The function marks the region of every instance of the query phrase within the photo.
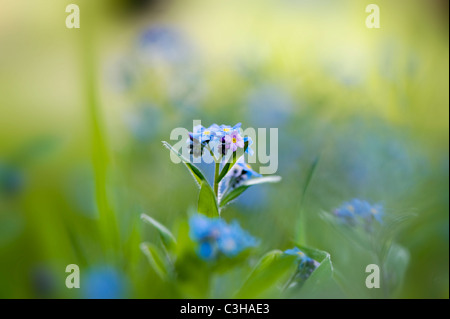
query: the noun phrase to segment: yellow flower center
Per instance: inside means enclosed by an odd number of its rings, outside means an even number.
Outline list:
[[[232,138],[232,143],[236,143],[236,138]]]
[[[349,211],[353,213],[354,211],[354,207],[351,205],[349,205],[348,208]]]
[[[226,132],[230,131],[230,129],[228,128],[224,128],[223,131]]]
[[[210,131],[205,131],[204,134],[206,135],[210,135]]]

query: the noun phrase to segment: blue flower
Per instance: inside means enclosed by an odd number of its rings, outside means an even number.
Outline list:
[[[189,137],[188,141],[190,150],[190,153],[195,157],[200,157],[203,153],[205,145],[206,147],[213,137],[214,136],[201,125],[198,125],[193,128],[193,131],[189,133]]]
[[[85,275],[81,285],[83,297],[89,299],[116,299],[125,298],[127,294],[127,282],[122,273],[111,267],[101,267],[92,269]]]
[[[190,228],[190,237],[197,241],[202,241],[208,239],[212,239],[216,240],[219,236],[222,228],[223,228],[224,221],[220,219],[211,219],[201,214],[191,217],[189,222]]]
[[[289,255],[298,256],[296,257],[300,260],[306,256],[298,247],[293,247],[295,248],[289,249],[284,251],[285,254]]]
[[[223,124],[218,127],[218,136],[220,137],[224,137],[225,135],[229,135],[233,133],[233,131],[239,131],[241,127],[241,123],[237,123],[236,125],[232,127],[233,126],[225,125]],[[216,124],[212,124],[215,126],[216,126]]]
[[[249,155],[253,155],[254,153],[250,146],[253,144],[253,140],[250,137],[246,136],[244,138],[243,137],[244,143],[248,143],[247,148],[246,147],[245,152],[249,154]]]
[[[237,255],[247,248],[256,246],[258,242],[255,238],[242,229],[236,221],[230,224],[228,224],[220,218],[209,218],[203,215],[194,215],[189,219],[190,231],[190,237],[199,244],[197,250],[199,257],[205,260],[213,260],[221,254],[228,257],[233,257]]]
[[[384,208],[379,204],[373,205],[366,201],[358,199],[353,199],[350,201],[345,203],[339,208],[334,211],[334,213],[342,222],[351,226],[355,226],[362,225],[369,229],[374,219],[381,224],[384,213]]]
[[[243,155],[238,160],[232,168],[227,174],[224,179],[225,187],[227,189],[232,189],[237,187],[241,185],[245,181],[249,179],[257,177],[261,177],[262,175],[253,170],[249,164],[245,163]]]
[[[246,152],[252,155],[254,151],[249,147],[254,143],[250,137],[241,137],[241,123],[239,123],[234,126],[213,124],[209,127],[204,127],[200,125],[195,126],[192,132],[189,133],[189,139],[188,141],[191,153],[196,157],[203,155],[204,147],[208,147],[215,155],[224,156],[227,152],[229,150],[236,152],[238,148],[244,148],[246,143],[247,145]]]
[[[309,257],[297,247],[294,247],[294,248],[286,250],[284,253],[288,255],[292,255],[297,257],[298,264],[297,273],[295,277],[299,280],[302,281],[306,280],[320,264],[316,261],[313,259]]]

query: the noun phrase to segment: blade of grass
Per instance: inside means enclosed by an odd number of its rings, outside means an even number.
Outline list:
[[[306,222],[305,213],[303,210],[306,194],[311,182],[319,162],[320,156],[317,156],[314,160],[308,173],[302,192],[297,211],[298,211],[299,215],[298,219],[296,237],[296,241],[301,245],[306,245],[306,236],[305,232],[306,228],[305,224]]]
[[[94,172],[95,186],[95,199],[99,214],[99,226],[102,243],[108,258],[110,254],[118,251],[118,227],[116,217],[108,199],[107,188],[107,174],[109,158],[108,153],[108,149],[101,116],[96,74],[94,30],[95,22],[92,15],[85,14],[85,25],[88,25],[81,32],[81,46],[82,66],[85,100],[89,116],[92,141],[92,163]]]

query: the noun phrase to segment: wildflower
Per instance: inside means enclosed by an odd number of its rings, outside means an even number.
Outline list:
[[[204,147],[208,147],[209,150],[217,155],[222,156],[226,154],[228,150],[235,153],[240,148],[244,148],[247,143],[245,151],[251,155],[253,154],[253,150],[249,146],[254,143],[250,137],[242,137],[240,130],[241,123],[239,123],[234,126],[213,124],[207,128],[200,125],[195,126],[193,130],[189,135],[189,139],[188,141],[190,149],[190,153],[197,157],[203,155]]]
[[[319,265],[319,263],[313,259],[309,257],[297,247],[294,247],[294,248],[286,250],[284,253],[288,255],[298,256],[297,257],[298,264],[297,273],[295,277],[296,278],[302,281],[306,280],[313,272]]]
[[[223,137],[230,134],[235,131],[239,131],[241,126],[241,123],[238,123],[232,127],[231,126],[222,124],[223,125],[218,126],[218,132],[220,137]],[[212,124],[215,126],[216,128],[216,124]]]
[[[200,157],[203,153],[203,149],[204,151],[205,144],[200,142],[199,140],[194,137],[195,136],[193,133],[189,133],[189,139],[188,139],[190,154],[191,154],[195,157]]]
[[[89,270],[85,277],[84,281],[81,286],[82,288],[83,297],[89,299],[118,299],[126,297],[127,293],[127,282],[122,273],[111,267],[101,267]]]
[[[384,211],[382,206],[378,204],[372,205],[366,201],[357,199],[353,199],[349,202],[346,202],[339,208],[334,211],[335,216],[337,216],[342,222],[351,226],[357,226],[363,224],[369,231],[373,220],[375,219],[380,223],[382,223],[382,216],[384,215]]]
[[[246,147],[245,152],[249,154],[249,155],[253,155],[254,153],[252,149],[249,147],[253,144],[253,140],[249,137],[247,136],[243,138],[244,142],[244,146],[246,142],[247,144],[247,149]]]
[[[237,222],[235,222],[228,224],[220,218],[211,218],[201,215],[195,215],[189,220],[190,228],[190,237],[198,243],[198,253],[201,258],[207,260],[212,260],[221,254],[230,257],[234,257],[247,248],[256,246],[258,241],[241,228]]]
[[[245,163],[244,157],[242,155],[238,160],[232,168],[225,177],[227,188],[235,188],[241,185],[245,181],[251,178],[257,177],[261,177],[262,175],[253,170],[249,164]]]
[[[211,138],[212,137],[204,133],[206,129],[201,125],[198,125],[193,128],[193,132],[190,132],[189,135],[188,144],[189,142],[190,153],[195,157],[200,157],[203,153],[204,148],[209,142]]]
[[[239,148],[243,148],[244,146],[244,141],[242,137],[239,133],[238,131],[234,131],[228,135],[225,136],[224,139],[225,148],[226,150],[231,149],[233,153],[234,152]]]

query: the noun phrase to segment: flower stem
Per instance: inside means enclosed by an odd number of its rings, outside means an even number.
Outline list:
[[[217,198],[218,196],[218,188],[219,184],[218,181],[220,166],[220,162],[216,161],[215,165],[215,169],[214,186],[214,192],[216,196]]]

